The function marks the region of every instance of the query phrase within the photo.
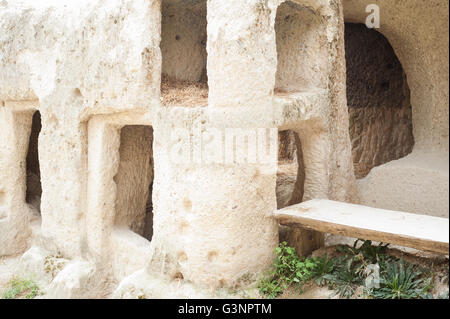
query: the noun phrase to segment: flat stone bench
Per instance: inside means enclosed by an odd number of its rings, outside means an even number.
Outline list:
[[[275,216],[281,225],[291,225],[321,232],[393,244],[441,254],[449,255],[449,219],[374,208],[365,206],[327,200],[312,200],[303,203],[287,207],[276,211]]]

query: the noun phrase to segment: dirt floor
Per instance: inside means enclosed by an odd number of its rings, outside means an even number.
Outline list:
[[[208,84],[205,82],[198,82],[182,81],[170,78],[163,74],[161,84],[161,102],[163,106],[180,106],[189,107],[208,106]]]
[[[278,299],[329,299],[333,292],[332,290],[328,289],[328,287],[320,287],[313,283],[309,283],[304,286],[301,291],[292,287],[287,289],[283,294],[278,297]],[[340,299],[336,295],[335,297],[331,297],[331,299]]]

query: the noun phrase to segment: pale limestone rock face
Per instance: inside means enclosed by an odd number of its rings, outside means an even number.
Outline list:
[[[419,0],[404,2],[398,1],[380,0],[375,2],[380,8],[381,27],[378,31],[388,39],[400,61],[405,71],[411,91],[411,104],[413,109],[414,135],[417,149],[424,149],[448,150],[448,87],[448,63],[444,62],[448,60],[449,53],[448,48],[449,39],[448,34],[448,2],[436,0],[432,1]],[[364,10],[368,4],[375,3],[372,1],[344,0],[345,18],[346,22],[365,23],[367,15]]]
[[[261,298],[258,289],[254,287],[246,287],[242,291],[238,291],[224,288],[213,290],[206,286],[197,285],[178,279],[174,280],[168,276],[165,276],[158,273],[150,273],[144,270],[140,270],[124,278],[111,295],[112,299],[212,299],[210,298],[227,299],[243,298],[250,299],[257,299]]]
[[[278,226],[271,213],[276,209],[276,166],[270,168],[237,164],[198,165],[173,163],[170,157],[171,132],[177,128],[191,129],[201,125],[221,130],[228,128],[277,128],[295,130],[302,140],[305,164],[305,198],[328,197],[345,200],[355,197],[345,105],[338,101],[345,95],[338,90],[330,74],[335,67],[342,73],[342,44],[336,45],[342,37],[342,9],[326,2],[307,2],[307,9],[297,5],[283,5],[276,21],[280,1],[208,2],[207,7],[202,1],[182,2],[183,10],[179,11],[180,1],[117,1],[105,3],[87,1],[74,3],[50,1],[38,6],[29,1],[6,5],[2,12],[2,43],[6,49],[2,55],[0,91],[7,125],[17,125],[18,121],[7,117],[21,116],[29,122],[34,109],[39,109],[42,119],[42,129],[39,136],[39,157],[42,188],[41,219],[38,242],[71,258],[80,257],[96,261],[98,274],[118,280],[142,268],[156,269],[175,278],[215,286],[230,286],[242,275],[262,272],[272,263],[274,247],[278,244]],[[205,108],[161,108],[159,87],[161,72],[182,80],[199,81],[204,77],[208,66],[209,106]],[[22,225],[24,239],[15,240],[14,234],[2,232],[8,253],[18,250],[12,244],[23,243],[30,224],[21,215],[30,216],[22,207],[25,173],[22,165],[8,175],[14,179],[6,192],[2,179],[2,200],[11,212],[6,228],[16,221]],[[123,136],[126,125],[153,126],[154,140],[152,150],[131,147],[121,150],[128,141]],[[147,202],[152,179],[153,237],[151,243],[138,236],[145,227],[144,206]],[[17,157],[5,157],[5,170],[24,159],[29,131],[28,127],[20,137],[22,144],[8,140]],[[308,60],[289,60],[297,48],[288,48],[295,39],[306,41]],[[310,29],[300,29],[288,42],[283,42],[283,32],[295,29],[302,18],[311,20]],[[282,90],[303,77],[290,93],[273,97],[277,80]],[[294,21],[284,25],[284,16],[291,7],[295,10]],[[309,64],[318,49],[321,57],[311,68]],[[199,148],[195,141],[184,145],[189,151]],[[336,18],[324,22],[321,16],[335,13]],[[18,20],[23,26],[23,33],[13,28]],[[16,206],[7,202],[11,196],[17,197]],[[330,114],[340,119],[330,126]],[[12,102],[37,99],[37,103]],[[342,164],[335,162],[338,153]],[[277,68],[278,50],[281,62]],[[314,78],[316,83],[306,83]]]
[[[207,32],[206,1],[190,1],[170,0],[162,2],[161,46],[161,52],[163,57],[162,64],[162,73],[176,79],[181,80],[200,81],[202,76],[206,76],[206,68],[207,54],[206,50]]]
[[[158,1],[113,1],[106,4],[84,0],[75,2],[67,1],[48,1],[40,5],[33,5],[33,1],[12,2],[2,9],[2,29],[10,31],[2,33],[3,61],[0,96],[5,100],[19,100],[39,98],[42,104],[44,99],[58,98],[55,94],[69,102],[71,89],[74,100],[80,99],[83,103],[74,108],[81,112],[83,107],[95,107],[97,112],[103,107],[111,107],[124,105],[146,106],[157,95],[159,84],[159,66],[160,60],[159,45],[160,13]],[[20,20],[21,26],[16,25]],[[62,89],[67,90],[63,95]]]
[[[328,53],[326,45],[328,41],[326,34],[326,24],[322,23],[322,16],[316,12],[299,4],[288,1],[281,4],[278,9],[275,25],[277,49],[277,59],[276,88],[288,91],[306,91],[316,89],[322,89],[326,88],[328,69]]]
[[[345,83],[344,11],[347,1],[329,0],[264,1],[250,0],[181,0],[42,1],[23,0],[0,2],[0,144],[4,147],[0,152],[0,255],[22,253],[32,241],[53,254],[59,253],[70,261],[51,283],[46,296],[64,298],[99,296],[102,288],[114,286],[116,297],[138,298],[145,287],[144,297],[205,296],[196,290],[197,285],[215,288],[233,286],[244,276],[259,276],[272,264],[274,247],[279,243],[278,224],[272,214],[277,208],[277,160],[268,164],[229,162],[203,163],[194,155],[204,148],[207,156],[222,154],[222,144],[204,143],[196,137],[196,133],[223,132],[230,128],[258,130],[293,131],[301,142],[296,144],[297,177],[289,180],[295,191],[283,190],[284,205],[317,197],[356,203],[359,199],[353,168]],[[161,106],[161,74],[183,81],[208,83],[208,107]],[[43,124],[39,134],[38,153],[42,193],[40,215],[26,201],[27,151],[32,129],[32,116],[38,109]],[[289,239],[300,254],[306,254],[323,242],[321,234],[289,229],[281,235]],[[174,145],[195,157],[189,162],[178,162],[174,152]],[[439,144],[438,133],[423,134],[419,124],[419,145],[429,138]],[[412,93],[412,102],[421,100],[423,91]],[[428,126],[427,114],[414,115]],[[441,111],[433,105],[433,119]],[[246,150],[243,144],[234,147],[239,151]],[[174,140],[174,132],[184,132]]]
[[[112,299],[155,299],[174,298],[185,299],[190,298],[194,299],[201,298],[210,298],[211,294],[199,289],[192,285],[188,284],[182,284],[179,280],[174,281],[169,277],[150,275],[145,270],[140,270],[123,279],[112,295]]]
[[[37,280],[40,285],[47,285],[53,280],[51,272],[46,272],[46,259],[50,256],[49,252],[39,247],[34,246],[28,250],[24,253],[20,259],[18,267],[18,275],[23,278],[27,278]]]
[[[15,276],[20,279],[29,280],[35,283],[39,288],[40,295],[46,295],[49,286],[53,285],[54,280],[58,275],[70,262],[70,261],[58,255],[56,255],[47,250],[43,249],[38,246],[33,246],[23,254],[18,262],[15,272]],[[53,293],[53,289],[50,289],[50,293]]]
[[[95,297],[91,295],[92,284],[95,273],[95,266],[88,262],[79,261],[75,261],[70,263],[61,271],[58,274],[47,288],[47,292],[44,297],[50,299],[75,299]]]
[[[392,138],[389,143],[395,139],[403,141],[402,146],[392,150],[391,159],[399,159],[376,168],[366,177],[358,182],[362,204],[383,208],[444,217],[448,217],[448,151],[449,77],[448,60],[449,56],[448,17],[448,1],[426,1],[418,0],[405,2],[384,0],[374,1],[363,1],[343,0],[345,22],[358,23],[365,23],[367,15],[364,11],[368,4],[376,3],[380,9],[381,26],[377,31],[384,35],[392,46],[404,70],[410,91],[410,101],[412,108],[412,119],[414,146],[410,155],[399,149],[409,144],[410,138],[403,135],[401,127],[407,114],[395,114],[390,120],[398,119],[397,125],[391,130]],[[403,154],[404,158],[400,159],[394,154]],[[372,142],[368,142],[362,147],[366,147]]]
[[[362,202],[369,206],[387,209],[392,209],[419,214],[425,214],[445,218],[449,218],[449,187],[448,154],[437,153],[431,154],[425,154],[416,152],[400,160],[393,161],[379,167],[374,168],[367,177],[358,181],[358,186],[362,194],[361,198]],[[408,183],[407,186],[402,186],[401,182]]]
[[[0,135],[0,142],[3,147],[2,154],[0,158],[0,239],[1,242],[0,249],[0,255],[9,255],[26,250],[31,233],[28,227],[34,217],[33,210],[26,203],[26,175],[25,166],[28,140],[31,128],[32,113],[28,112],[20,113],[15,113],[3,107],[0,110],[0,124],[2,128]]]
[[[86,119],[93,113],[125,109],[146,110],[153,101],[159,101],[160,55],[159,46],[160,32],[160,6],[158,1],[113,1],[104,6],[99,2],[84,1],[74,2],[66,1],[50,2],[34,5],[31,0],[7,4],[1,11],[1,35],[0,40],[2,47],[0,73],[0,99],[5,101],[39,99],[39,103],[25,108],[39,108],[42,116],[43,127],[39,138],[42,184],[42,224],[44,235],[59,242],[66,253],[72,256],[80,255],[83,245],[83,233],[79,231],[84,228],[87,146]],[[17,116],[26,116],[17,107],[8,107],[2,112],[18,112]],[[14,147],[24,152],[27,147],[22,147],[16,142]],[[27,133],[24,129],[23,137],[25,143]],[[13,220],[21,218],[14,215]]]
[[[233,1],[227,1],[214,0],[208,2],[208,72],[210,93],[209,106],[220,107],[233,107],[253,105],[263,106],[268,104],[274,88],[277,56],[274,26],[277,6],[282,2],[278,0],[271,0],[264,2],[248,0],[240,1],[238,5]]]

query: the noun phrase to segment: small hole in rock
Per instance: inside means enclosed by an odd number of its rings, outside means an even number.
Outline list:
[[[188,258],[186,253],[185,252],[182,252],[178,253],[178,260],[182,262],[186,262]]]
[[[74,95],[77,97],[81,97],[82,96],[81,92],[79,88],[76,88],[74,91]]]
[[[186,197],[183,201],[183,208],[184,206],[185,210],[190,211],[192,208],[192,204],[191,200],[190,200],[187,198]]]
[[[181,272],[177,272],[174,276],[173,279],[178,280],[183,280],[184,278],[183,274]]]
[[[212,251],[208,253],[208,261],[211,262],[215,261],[217,259],[218,255],[219,254],[215,251]]]

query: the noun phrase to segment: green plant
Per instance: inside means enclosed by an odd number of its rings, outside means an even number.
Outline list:
[[[300,259],[296,254],[294,248],[288,247],[286,242],[282,242],[275,250],[277,254],[277,258],[274,265],[275,269],[273,273],[273,277],[278,279],[284,286],[288,286],[293,283],[303,283],[310,279],[313,275],[317,265],[315,259],[306,259],[304,258]]]
[[[283,292],[283,288],[277,280],[269,279],[264,279],[266,280],[261,280],[258,286],[259,289],[261,293],[267,297],[272,299],[276,297]]]
[[[320,272],[318,269],[319,262],[315,259],[311,259],[299,258],[296,254],[294,248],[287,246],[287,242],[282,242],[275,250],[277,256],[275,260],[273,269],[268,279],[263,279],[259,285],[260,292],[271,298],[278,296],[285,289],[292,285],[296,285],[299,289],[306,282],[316,276]]]
[[[331,273],[323,276],[330,288],[334,290],[330,297],[338,296],[344,298],[350,298],[354,294],[357,287],[362,284],[363,280],[363,273],[355,271],[359,266],[353,258],[348,258],[348,256],[340,256],[334,260],[334,271]]]
[[[325,255],[316,259],[316,266],[313,271],[312,274],[313,279],[316,284],[320,286],[324,286],[327,282],[326,274],[327,275],[328,275],[332,274],[335,269],[335,260],[333,259],[328,259],[328,257],[325,253]]]
[[[291,286],[301,289],[306,282],[312,281],[321,287],[327,285],[330,289],[334,290],[330,297],[337,296],[348,299],[354,295],[358,287],[363,288],[363,298],[433,298],[432,293],[434,278],[431,273],[412,265],[405,265],[405,263],[387,255],[387,245],[383,244],[373,245],[371,241],[365,241],[358,247],[361,240],[357,240],[352,246],[338,246],[337,250],[341,253],[339,257],[329,258],[325,255],[318,258],[299,258],[296,254],[294,248],[287,246],[286,242],[281,243],[275,250],[276,256],[273,269],[267,278],[260,281],[258,287],[261,293],[270,298],[274,298],[281,294],[283,290]],[[379,287],[372,288],[372,283],[379,278]],[[448,293],[438,297],[448,298]]]
[[[333,263],[329,267],[329,272],[320,278],[320,284],[328,284],[329,287],[334,290],[330,297],[338,295],[342,298],[350,298],[355,292],[357,287],[363,285],[364,280],[367,275],[367,270],[369,265],[378,264],[384,264],[387,259],[386,252],[388,245],[381,243],[375,247],[370,240],[363,241],[359,239],[354,242],[353,246],[347,246],[341,245],[337,247],[337,251],[343,255],[329,261]],[[358,247],[359,242],[363,242],[359,248]]]
[[[26,280],[22,279],[15,277],[9,282],[9,289],[3,294],[2,299],[14,299],[18,297],[23,297],[27,299],[32,299],[37,296],[39,292],[39,288],[37,284],[32,280]]]
[[[294,278],[293,274],[295,274],[299,260],[295,252],[295,249],[291,247],[288,247],[286,242],[282,242],[275,250],[277,257],[274,264],[274,270],[272,274],[273,277],[279,279],[277,280],[288,285],[293,282]]]
[[[355,270],[359,275],[363,275],[368,265],[373,264],[378,264],[381,266],[389,259],[386,254],[387,249],[389,244],[380,243],[376,246],[369,240],[364,240],[359,239],[354,242],[353,247],[347,246],[338,245],[337,250],[342,253],[347,257],[345,258],[351,259],[356,265]],[[359,242],[362,242],[362,244],[359,248],[357,247]]]
[[[371,293],[374,298],[385,299],[415,299],[424,298],[430,289],[430,286],[426,279],[424,271],[412,265],[406,266],[403,260],[399,262],[393,261],[386,264],[385,268],[382,272],[382,276],[379,288],[373,288]]]

